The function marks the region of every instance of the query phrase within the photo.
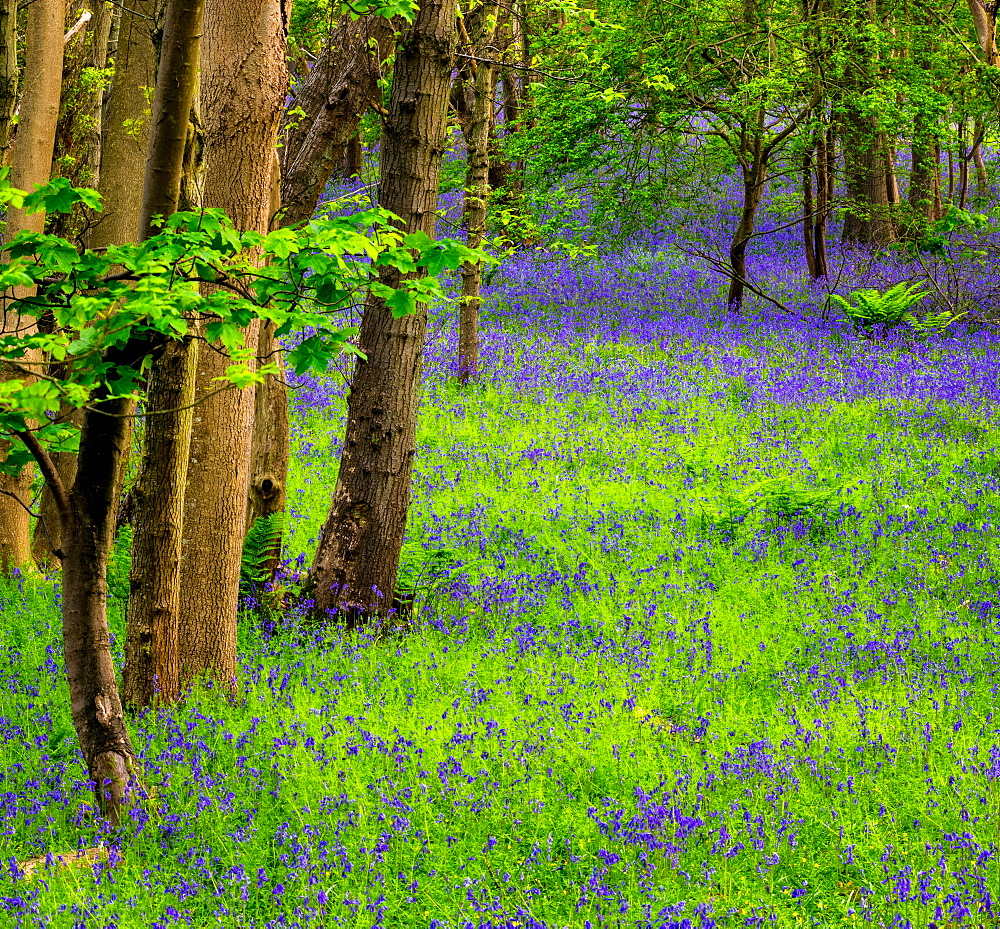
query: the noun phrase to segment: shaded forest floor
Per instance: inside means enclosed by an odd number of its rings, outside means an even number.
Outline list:
[[[244,697],[235,707],[204,691],[181,707],[135,720],[135,740],[163,813],[139,821],[103,862],[24,875],[17,862],[109,841],[96,826],[69,720],[52,585],[13,585],[3,592],[0,819],[0,923],[22,926],[235,926],[618,927],[995,925],[999,914],[1000,722],[995,711],[1000,683],[998,350],[987,330],[920,342],[904,334],[866,341],[837,325],[749,309],[742,317],[721,312],[718,281],[663,242],[597,263],[557,264],[538,254],[509,263],[492,287],[481,383],[461,389],[453,381],[456,336],[447,317],[432,326],[406,566],[418,592],[411,635],[324,640],[302,629],[296,618],[249,607],[240,626]],[[296,382],[288,583],[311,548],[334,483],[344,389],[332,378]],[[120,544],[113,579],[118,645],[127,561]]]

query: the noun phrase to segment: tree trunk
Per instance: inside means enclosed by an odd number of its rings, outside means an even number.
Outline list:
[[[24,92],[21,100],[18,130],[12,147],[10,183],[14,187],[29,191],[48,181],[54,146],[61,86],[64,26],[66,9],[64,0],[35,0],[28,8],[24,76]],[[0,474],[0,570],[7,572],[17,567],[32,565],[30,523],[27,507],[31,499],[33,468],[27,465],[17,477]],[[43,232],[45,213],[28,214],[8,207],[4,237],[7,242],[19,231]],[[4,317],[2,332],[27,334],[36,327],[33,319],[22,320]],[[0,455],[6,455],[10,443],[0,441]],[[13,372],[8,369],[0,371],[0,376],[10,377]],[[26,360],[40,362],[40,356]],[[17,292],[16,296],[26,296],[27,292]]]
[[[246,524],[255,392],[247,389],[215,393],[217,380],[232,362],[224,352],[205,343],[198,350],[195,397],[199,404],[195,411],[185,503],[179,644],[182,687],[205,674],[230,692],[236,684],[236,629],[240,564]],[[239,230],[266,232],[269,228],[272,172],[279,119],[288,81],[284,60],[287,24],[286,10],[281,0],[207,0],[201,98],[204,120],[206,172],[204,206],[224,208]],[[253,326],[246,336],[250,347],[256,347],[257,330]]]
[[[295,95],[294,106],[306,112],[285,127],[281,152],[282,168],[281,199],[284,213],[280,224],[287,226],[304,222],[313,215],[323,191],[367,109],[380,99],[381,63],[391,55],[395,46],[395,31],[401,23],[372,14],[355,19],[345,14],[331,33],[329,42]]]
[[[467,95],[469,117],[466,135],[467,163],[464,210],[467,229],[467,243],[470,248],[480,248],[485,234],[488,202],[490,193],[489,176],[489,141],[493,118],[493,106],[495,90],[494,69],[487,61],[495,37],[497,24],[497,3],[485,0],[477,11],[476,34],[472,39],[470,54],[480,60],[470,60],[469,69],[472,79],[469,85],[471,93]],[[482,279],[482,261],[464,262],[461,268],[461,294],[460,301],[458,379],[463,384],[478,377],[480,294]]]
[[[908,202],[915,215],[933,223],[940,219],[942,214],[940,170],[940,148],[933,132],[933,124],[925,113],[918,111],[914,120],[913,137],[911,145],[911,167]]]
[[[810,279],[814,280],[818,279],[813,228],[815,217],[815,210],[813,196],[813,150],[806,150],[802,157],[803,215],[802,232],[803,236],[805,260]]]
[[[153,219],[158,216],[165,218],[179,209],[191,114],[197,90],[205,0],[168,0],[165,14],[154,98],[138,230],[140,239],[146,238],[159,224]]]
[[[134,0],[122,12],[114,64],[114,73],[104,126],[99,181],[99,188],[104,196],[104,211],[90,235],[90,246],[95,249],[135,241],[139,233],[144,172],[150,133],[148,94],[156,85],[156,53],[150,33],[150,21],[154,13],[155,0]]]
[[[826,278],[828,274],[828,266],[826,240],[826,229],[830,206],[829,190],[831,186],[832,160],[829,150],[832,140],[828,143],[829,133],[820,128],[816,135],[816,212],[812,224],[812,237],[815,262],[815,280]]]
[[[749,160],[742,165],[743,183],[743,201],[739,223],[732,240],[729,253],[730,265],[730,282],[727,297],[727,304],[730,310],[738,312],[742,309],[745,292],[745,283],[747,279],[746,260],[747,247],[755,229],[756,214],[764,193],[767,174],[767,162],[763,155],[760,138],[753,140],[754,149],[748,153]]]
[[[885,167],[885,152],[881,145],[876,120],[853,103],[846,103],[843,108],[840,126],[844,149],[847,201],[842,237],[846,244],[882,246],[895,242],[895,230],[891,215]]]
[[[340,613],[350,629],[370,616],[386,614],[392,603],[410,496],[419,385],[426,324],[425,309],[396,320],[384,302],[371,296],[366,303],[359,342],[367,360],[357,362],[349,396],[345,440],[331,509],[322,531],[309,579],[316,617],[335,620]],[[433,235],[455,44],[456,0],[426,0],[420,7],[413,25],[396,56],[391,100],[380,152],[379,204],[399,216],[405,232],[420,230]],[[395,287],[402,277],[395,269],[380,268],[380,280]]]
[[[144,457],[135,490],[136,518],[132,552],[123,692],[125,704],[137,708],[150,707],[156,700],[169,704],[180,697],[179,654],[180,565],[184,516],[184,490],[190,450],[195,356],[188,340],[167,342],[153,367],[148,384]]]
[[[6,162],[6,153],[10,142],[17,102],[18,92],[17,35],[17,0],[0,0],[0,162]]]
[[[975,25],[978,41],[983,52],[986,64],[990,66],[997,66],[1000,62],[1000,56],[998,56],[996,36],[997,10],[996,3],[987,5],[979,0],[968,0],[968,5]]]
[[[976,177],[976,193],[978,198],[985,199],[989,192],[989,178],[983,155],[983,144],[985,136],[985,125],[983,121],[977,119],[975,123],[973,144],[971,150],[971,155],[975,169]]]
[[[32,545],[32,553],[34,561],[43,572],[49,573],[59,567],[59,558],[57,554],[62,547],[61,523],[57,505],[48,485],[44,483],[38,508],[39,516],[34,529]],[[75,479],[77,468],[77,456],[75,452],[60,452],[52,455],[53,462],[65,487],[71,487]],[[83,410],[65,410],[67,420],[81,428],[83,421]]]
[[[126,730],[111,653],[106,611],[107,597],[107,565],[113,537],[121,460],[126,450],[128,432],[126,417],[130,412],[130,401],[116,400],[98,404],[86,416],[81,437],[77,474],[69,498],[69,515],[63,531],[64,547],[62,587],[63,642],[73,721],[101,810],[114,827],[119,824],[129,782],[136,774],[133,750]]]

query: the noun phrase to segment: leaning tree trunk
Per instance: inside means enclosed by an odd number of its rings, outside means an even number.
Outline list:
[[[489,58],[489,50],[493,44],[497,26],[497,3],[486,0],[477,12],[476,35],[472,37],[468,70],[471,74],[468,127],[466,132],[467,164],[465,191],[465,217],[467,225],[467,245],[478,250],[484,239],[490,190],[489,173],[490,167],[489,144],[493,115],[495,89],[494,70]],[[477,377],[479,364],[479,321],[481,301],[482,261],[464,262],[461,269],[458,377],[463,384]]]
[[[383,301],[372,296],[366,301],[359,342],[366,359],[357,363],[349,395],[345,440],[331,509],[322,530],[309,581],[316,617],[334,619],[341,613],[350,628],[372,616],[387,613],[393,598],[410,497],[420,376],[426,325],[424,309],[397,320]],[[397,53],[390,104],[381,146],[379,204],[399,216],[404,232],[423,231],[433,236],[454,53],[457,0],[426,0],[420,7],[412,27]],[[397,286],[402,278],[397,270],[382,267],[379,278],[388,286]]]
[[[218,381],[232,361],[219,347],[201,345],[196,364],[196,403],[185,501],[179,646],[182,687],[205,675],[230,692],[236,685],[236,641],[239,574],[246,524],[255,391],[247,389],[216,392]],[[204,128],[206,173],[203,204],[224,209],[240,231],[267,232],[270,218],[272,172],[281,108],[288,84],[284,60],[287,22],[282,0],[207,0],[201,94]],[[250,347],[256,347],[257,327],[251,327],[246,336]]]
[[[372,14],[355,19],[345,14],[331,33],[329,41],[295,95],[294,106],[307,114],[289,123],[285,129],[281,152],[282,166],[281,197],[283,211],[280,224],[287,226],[304,222],[313,215],[323,191],[356,131],[363,115],[381,95],[382,62],[393,53],[399,21]]]
[[[66,0],[35,0],[28,8],[24,76],[24,92],[21,100],[19,125],[11,153],[10,184],[18,189],[29,190],[48,181],[54,146],[60,98]],[[0,475],[0,566],[4,571],[32,564],[30,526],[27,507],[31,499],[33,468],[27,465],[17,477]],[[19,231],[43,232],[45,213],[27,214],[20,210],[9,209],[4,237],[8,241]],[[15,331],[24,336],[35,329],[34,319],[13,319],[5,317],[1,328],[6,335]],[[0,441],[0,456],[5,456],[10,444]],[[0,376],[11,376],[11,370],[4,370]],[[26,296],[28,292],[22,291],[17,296]],[[41,357],[28,360],[38,363]]]

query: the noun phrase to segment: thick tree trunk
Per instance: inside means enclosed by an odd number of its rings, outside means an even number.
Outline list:
[[[468,69],[472,80],[466,83],[470,91],[467,95],[469,117],[466,132],[467,163],[464,207],[468,247],[478,249],[481,245],[485,234],[488,203],[490,193],[489,174],[490,165],[489,142],[492,125],[495,89],[494,68],[488,61],[488,50],[493,45],[497,26],[497,3],[486,0],[477,11],[475,34],[471,38],[471,55],[480,60],[470,60]],[[481,302],[482,262],[464,262],[461,268],[458,377],[461,384],[477,378],[479,361],[479,319]]]
[[[830,206],[829,190],[831,186],[832,160],[828,148],[829,133],[821,128],[816,135],[815,155],[816,179],[816,213],[812,221],[812,238],[816,280],[826,278],[828,273],[826,230]]]
[[[148,383],[144,458],[135,490],[136,518],[133,544],[123,689],[124,702],[131,707],[149,707],[157,700],[169,704],[180,697],[179,652],[180,567],[184,513],[184,491],[190,453],[195,354],[188,341],[167,341],[153,367]]]
[[[396,320],[383,301],[371,296],[365,306],[359,342],[367,360],[358,362],[349,395],[345,441],[331,509],[321,533],[309,580],[316,616],[336,621],[339,613],[350,628],[376,614],[386,615],[392,602],[410,497],[419,385],[426,324],[425,310]],[[380,155],[379,203],[399,216],[405,232],[421,230],[433,235],[455,44],[456,0],[425,0],[397,54],[390,105]],[[400,273],[383,267],[379,278],[391,287],[399,283]]]
[[[373,14],[355,19],[345,15],[331,33],[329,41],[295,95],[294,105],[307,114],[286,125],[281,153],[282,165],[281,199],[283,208],[282,225],[294,225],[307,220],[313,215],[323,191],[367,109],[380,100],[379,81],[382,75],[382,62],[391,55],[395,45],[395,31],[402,23]]]
[[[231,360],[217,347],[204,344],[198,350],[195,397],[199,404],[195,411],[185,503],[179,643],[182,687],[205,674],[228,691],[236,684],[236,629],[240,564],[246,525],[254,404],[254,390],[214,392]],[[287,24],[286,7],[278,0],[207,0],[201,98],[204,120],[206,172],[204,206],[224,208],[238,229],[267,232],[270,218],[272,171],[279,119],[287,85],[287,73],[284,62]],[[257,331],[253,326],[247,336],[250,347],[256,347]]]
[[[981,0],[968,0],[968,5],[975,25],[978,41],[983,52],[986,64],[990,66],[996,66],[1000,63],[1000,59],[998,55],[996,33],[997,15],[997,7],[995,3],[987,5]]]
[[[6,152],[10,142],[13,126],[13,119],[16,108],[18,93],[17,30],[17,11],[18,3],[14,0],[0,0],[0,163],[6,163]]]
[[[842,238],[845,243],[880,246],[892,243],[896,237],[893,220],[891,215],[885,167],[885,154],[875,118],[852,103],[846,103],[843,108],[841,123],[841,136],[843,140],[847,197]]]
[[[29,191],[49,180],[59,110],[66,6],[64,0],[35,0],[28,8],[24,76],[24,92],[21,100],[18,130],[12,147],[10,183],[17,188]],[[27,465],[17,477],[0,476],[0,570],[7,571],[32,564],[30,526],[27,507],[31,499],[33,468]],[[26,214],[20,210],[9,209],[4,237],[8,240],[21,230],[44,231],[45,213]],[[6,315],[1,329],[6,334],[17,332],[25,335],[35,327],[34,319],[21,319]],[[5,455],[10,444],[0,441],[0,455]],[[26,360],[38,362],[42,359],[36,357]],[[3,371],[0,375],[10,376],[10,371]]]

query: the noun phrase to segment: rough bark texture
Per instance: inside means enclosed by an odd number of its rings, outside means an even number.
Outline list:
[[[88,412],[82,432],[76,479],[69,495],[69,516],[64,532],[64,552],[62,579],[63,642],[73,721],[100,806],[113,825],[119,822],[129,780],[135,775],[134,755],[125,724],[111,655],[106,610],[107,597],[106,572],[114,531],[120,462],[126,451],[128,400],[99,403],[99,412]]]
[[[331,33],[329,41],[295,95],[294,106],[305,112],[306,116],[296,116],[286,127],[281,151],[282,167],[281,199],[283,208],[282,225],[293,225],[308,220],[314,213],[324,188],[335,170],[364,113],[380,100],[379,80],[382,75],[381,64],[395,48],[395,34],[401,23],[370,14],[354,20],[345,15]]]
[[[477,11],[473,35],[469,36],[470,55],[475,56],[468,60],[466,86],[468,121],[464,124],[467,158],[464,211],[467,230],[467,244],[472,248],[480,248],[485,234],[490,185],[489,172],[490,166],[489,149],[490,131],[492,126],[495,90],[494,67],[487,63],[497,30],[497,3],[485,1]],[[459,346],[458,375],[460,382],[466,383],[478,376],[480,294],[482,279],[482,262],[464,262],[461,269],[461,291],[459,321]]]
[[[254,390],[230,390],[210,396],[231,360],[214,346],[200,345],[197,358],[195,411],[185,503],[179,643],[182,687],[205,674],[230,691],[236,682],[236,624],[240,561],[246,526],[254,410]],[[288,12],[280,0],[208,0],[205,19],[205,48],[202,71],[201,100],[204,122],[206,172],[204,206],[224,208],[238,229],[267,232],[270,216],[272,168],[279,119],[288,81],[284,60]],[[249,345],[256,345],[257,331],[248,332]]]
[[[738,310],[742,308],[744,298],[747,275],[746,259],[747,247],[755,229],[756,214],[764,193],[767,174],[767,161],[759,151],[755,150],[751,162],[743,166],[743,200],[739,222],[731,243],[729,254],[731,270],[730,281],[727,296],[727,304],[731,309]]]
[[[90,246],[95,249],[135,241],[139,232],[144,172],[149,140],[148,97],[156,84],[156,52],[149,32],[156,0],[133,0],[122,13],[114,63],[115,71],[104,124],[99,189],[104,196],[104,210],[97,225],[90,232]]]
[[[36,0],[28,7],[24,77],[24,92],[21,100],[18,130],[12,147],[10,183],[16,188],[30,190],[49,179],[59,108],[63,50],[63,33],[66,9],[64,0]],[[6,571],[31,564],[30,520],[26,508],[31,499],[33,468],[26,466],[18,477],[0,475],[0,557],[0,569]],[[26,214],[19,210],[9,209],[4,237],[8,240],[21,230],[43,232],[45,220],[44,213]],[[20,319],[5,312],[2,329],[5,334],[16,332],[27,334],[36,327],[33,319]],[[0,441],[0,455],[5,455],[10,444]],[[11,372],[5,369],[0,374],[9,376]],[[25,360],[41,361],[38,357]]]
[[[254,432],[252,448],[247,520],[248,530],[255,519],[283,511],[285,505],[289,447],[287,388],[281,379],[270,377],[256,388],[254,410]],[[280,342],[275,338],[273,325],[269,324],[261,328],[258,346],[258,356],[265,364],[281,357]],[[277,566],[276,558],[270,567],[272,575]]]
[[[978,40],[987,64],[993,66],[1000,64],[1000,58],[998,54],[996,38],[997,7],[995,3],[985,3],[981,0],[968,0],[968,4],[975,26]]]
[[[179,656],[180,563],[184,510],[184,491],[190,453],[195,353],[188,341],[168,341],[151,372],[148,385],[144,458],[135,490],[136,518],[132,555],[123,691],[125,704],[134,707],[148,707],[156,701],[171,703],[180,697]]]
[[[367,360],[357,363],[349,396],[345,440],[333,502],[322,531],[309,579],[317,617],[336,620],[339,612],[350,628],[373,614],[385,614],[392,602],[410,498],[418,397],[427,314],[422,311],[396,320],[382,301],[371,297],[365,306],[359,342]],[[455,43],[456,0],[427,0],[420,8],[413,25],[397,52],[389,111],[381,146],[379,203],[401,218],[403,230],[433,233]],[[399,283],[399,271],[380,269],[381,280],[393,287]]]
[[[10,142],[12,130],[12,121],[17,103],[18,89],[17,39],[17,0],[0,0],[0,161],[5,153]]]

